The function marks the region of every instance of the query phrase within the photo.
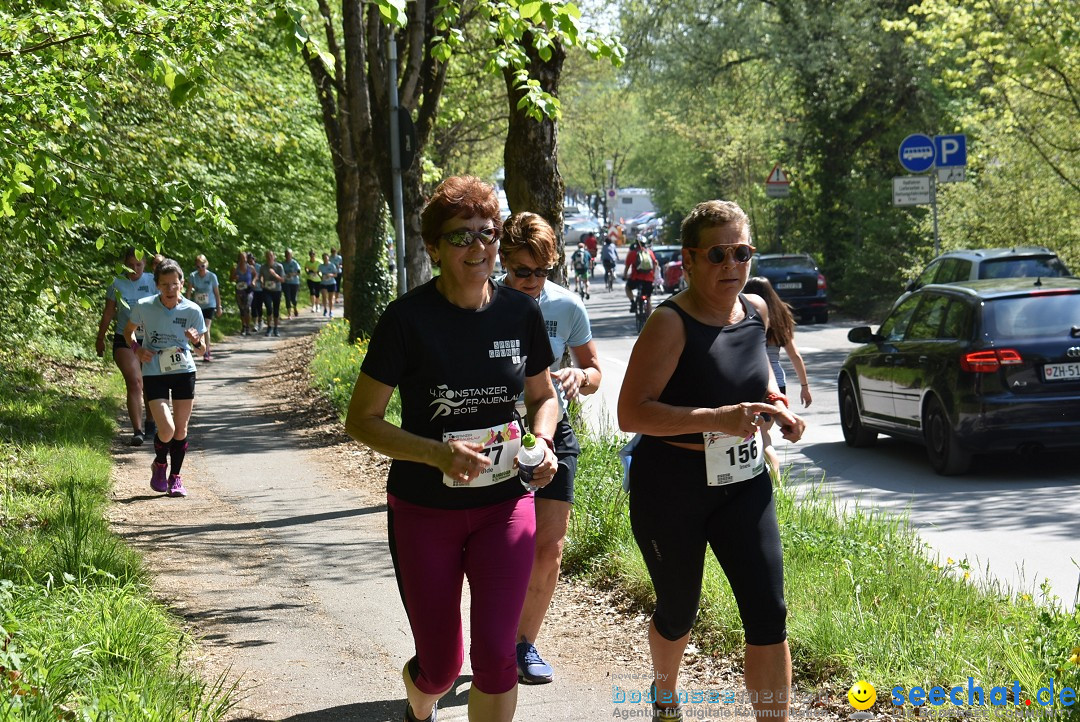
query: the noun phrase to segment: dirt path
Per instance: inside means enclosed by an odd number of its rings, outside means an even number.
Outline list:
[[[412,653],[411,637],[397,590],[386,542],[384,481],[388,461],[349,440],[328,405],[308,390],[306,368],[311,352],[310,336],[324,321],[309,313],[282,326],[283,338],[247,337],[216,345],[214,363],[200,365],[190,448],[183,472],[190,497],[172,500],[150,491],[148,483],[152,447],[127,448],[119,437],[114,447],[116,466],[110,519],[116,532],[145,553],[156,591],[201,640],[199,661],[210,675],[226,670],[239,683],[243,698],[232,718],[305,722],[400,720],[404,701],[399,669]],[[541,636],[543,654],[557,670],[554,684],[520,688],[517,720],[647,719],[648,705],[617,702],[616,685],[620,691],[647,688],[649,666],[645,615],[620,613],[618,598],[561,581]],[[741,691],[743,681],[726,666],[689,654],[681,687]],[[467,659],[462,678],[440,705],[440,721],[465,720],[469,674]],[[730,705],[700,706],[701,718],[745,719],[745,711]]]

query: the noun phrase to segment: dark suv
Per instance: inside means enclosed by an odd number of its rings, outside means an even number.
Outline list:
[[[1029,246],[1025,247],[960,250],[947,252],[934,259],[921,274],[907,285],[906,290],[912,292],[927,284],[958,282],[981,279],[1012,278],[1062,277],[1071,275],[1068,269],[1055,253],[1046,247]]]
[[[751,275],[765,276],[781,298],[790,305],[800,321],[810,323],[825,323],[828,319],[827,283],[812,257],[806,254],[762,254],[752,258]]]
[[[924,442],[931,465],[940,474],[961,474],[968,469],[972,454],[1016,450],[1033,454],[1042,449],[1080,447],[1080,278],[1014,278],[927,285],[908,296],[891,311],[876,334],[867,326],[851,329],[848,340],[862,345],[846,358],[838,377],[840,419],[845,441],[851,446],[871,446],[879,432]]]

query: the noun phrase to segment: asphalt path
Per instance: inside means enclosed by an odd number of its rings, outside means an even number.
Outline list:
[[[798,327],[796,339],[807,366],[814,403],[802,411],[795,392],[788,395],[808,427],[798,445],[780,441],[777,447],[782,463],[792,465],[791,479],[799,487],[824,482],[841,505],[879,508],[909,516],[922,538],[942,559],[967,560],[976,578],[1035,594],[1044,579],[1049,580],[1052,592],[1070,607],[1075,606],[1080,570],[1080,471],[1074,456],[1064,453],[1046,454],[1027,459],[1011,454],[976,456],[971,472],[961,477],[943,477],[932,472],[922,446],[882,436],[874,448],[853,450],[844,444],[838,413],[836,376],[848,352],[855,347],[846,339],[849,328],[868,322],[851,320]],[[584,403],[587,422],[595,432],[617,431],[616,412],[619,389],[636,337],[633,318],[620,281],[611,293],[603,289],[602,268],[593,284],[587,305],[603,371],[602,388]],[[785,358],[788,379],[798,380]],[[654,305],[668,296],[654,296]]]

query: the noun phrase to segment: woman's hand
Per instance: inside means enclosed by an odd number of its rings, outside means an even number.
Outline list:
[[[551,373],[552,383],[560,387],[565,397],[568,401],[577,398],[583,378],[583,373],[582,369],[575,367],[567,367]]]
[[[436,466],[447,476],[467,484],[476,479],[492,462],[488,457],[479,452],[484,448],[482,444],[459,441],[449,441],[446,446],[448,451]]]
[[[544,460],[534,469],[531,481],[532,486],[538,488],[542,488],[551,482],[558,468],[558,459],[553,450],[544,443],[543,446],[545,453]],[[514,464],[514,468],[517,469],[519,465],[515,457]]]
[[[201,343],[202,334],[196,328],[187,328],[185,331],[185,335],[193,347],[198,347]]]
[[[215,317],[218,318],[222,317],[223,311],[220,305],[216,308],[215,315]]]
[[[155,357],[155,352],[148,349],[141,345],[133,352],[141,363],[148,363]]]
[[[801,384],[800,398],[802,403],[804,407],[808,407],[812,402],[812,397],[809,388],[808,384]]]
[[[104,357],[105,347],[105,342],[104,338],[98,337],[95,346],[97,357]]]

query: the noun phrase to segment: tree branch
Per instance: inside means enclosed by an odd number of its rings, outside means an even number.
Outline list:
[[[97,31],[88,31],[76,35],[64,38],[45,41],[29,47],[11,51],[0,51],[0,57],[11,57],[17,55],[28,54],[57,45],[65,44],[89,36],[94,35]]]

